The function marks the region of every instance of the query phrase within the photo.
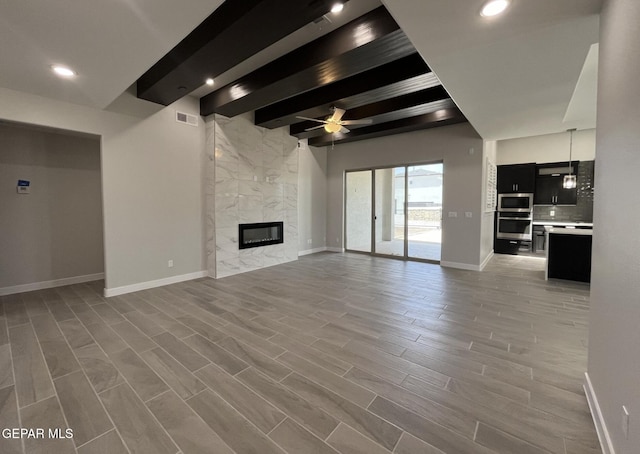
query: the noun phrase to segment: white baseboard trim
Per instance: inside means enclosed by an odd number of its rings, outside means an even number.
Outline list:
[[[341,253],[345,252],[344,248],[328,247],[327,246],[326,251],[332,252],[336,252]]]
[[[320,247],[318,248],[317,248],[301,251],[298,252],[298,256],[303,256],[321,252],[327,251],[327,247]]]
[[[204,270],[202,271],[174,276],[166,278],[138,283],[119,287],[109,288],[104,288],[104,297],[110,297],[124,294],[148,289],[172,284],[209,276],[208,271]]]
[[[599,405],[597,397],[588,373],[585,371],[585,383],[583,386],[587,400],[592,416],[603,454],[615,454],[615,451]]]
[[[481,269],[479,265],[475,265],[463,263],[455,262],[441,261],[440,264],[443,267],[453,268],[466,270],[477,271],[481,271]]]
[[[38,282],[14,286],[4,287],[0,288],[0,296],[45,289],[58,287],[104,279],[104,273],[96,273],[94,274],[85,275]]]
[[[479,271],[482,271],[493,257],[494,255],[494,251],[492,250],[487,256],[480,266]]]

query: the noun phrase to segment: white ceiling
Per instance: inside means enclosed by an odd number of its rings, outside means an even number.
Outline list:
[[[578,125],[567,126],[563,121],[573,95],[590,46],[598,41],[598,14],[603,0],[512,0],[512,6],[504,16],[488,20],[477,15],[484,0],[382,0],[475,128],[486,139],[501,139],[559,132]],[[0,86],[70,102],[105,109],[125,108],[124,97],[131,98],[132,84],[148,69],[221,4],[223,0],[91,0],[2,0],[0,6]],[[320,26],[311,24],[216,78],[217,88],[378,6],[380,0],[349,0],[341,16],[330,16],[333,23]],[[57,79],[48,69],[54,63],[69,64],[79,73],[74,81]],[[193,94],[201,96],[211,89],[202,87]],[[588,105],[589,92],[583,92],[583,104]]]
[[[589,50],[586,58],[572,97],[567,108],[564,119],[564,123],[570,128],[576,128],[580,129],[595,128],[596,124],[597,110],[597,90],[599,51],[599,44],[593,44]]]
[[[572,126],[587,127],[564,124],[563,120],[591,45],[598,42],[599,15],[603,0],[513,0],[511,6],[504,15],[492,18],[483,18],[478,14],[485,0],[381,0],[437,75],[461,110],[484,139],[492,140],[539,135],[563,131]]]
[[[221,4],[224,0],[49,0],[1,0],[0,8],[0,86],[73,103],[104,108],[120,95],[148,69],[170,50]],[[49,69],[51,64],[64,64],[73,68],[79,75],[73,81],[58,79]]]

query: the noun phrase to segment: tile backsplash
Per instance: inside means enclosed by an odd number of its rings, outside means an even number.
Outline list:
[[[594,174],[594,161],[580,161],[578,170],[577,185],[577,204],[574,206],[563,206],[535,205],[533,214],[536,221],[541,220],[552,220],[562,222],[592,222],[593,218],[593,196],[594,190],[593,186]],[[550,214],[551,210],[555,212],[553,217]]]

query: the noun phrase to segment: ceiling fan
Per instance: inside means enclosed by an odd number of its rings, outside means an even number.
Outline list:
[[[324,120],[320,120],[313,118],[298,116],[295,118],[316,122],[323,123],[320,125],[306,129],[304,131],[309,131],[321,128],[323,128],[329,133],[337,133],[335,132],[347,133],[351,131],[344,126],[346,125],[369,124],[373,123],[371,119],[353,120],[341,120],[346,111],[336,107],[331,107],[332,115]]]

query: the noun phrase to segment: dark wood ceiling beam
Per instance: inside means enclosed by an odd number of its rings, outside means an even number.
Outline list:
[[[416,52],[411,43],[384,7],[380,7],[358,18],[330,33],[306,45],[301,47],[245,76],[201,98],[201,116],[217,113],[230,117],[261,108],[276,102],[366,71]]]
[[[349,133],[345,134],[338,133],[334,134],[325,134],[319,137],[309,138],[309,146],[321,147],[336,144],[345,143],[391,135],[443,126],[453,124],[467,122],[467,120],[462,113],[456,106],[448,109],[438,111],[422,115],[366,127],[355,129]]]
[[[330,113],[329,109],[331,105],[346,109],[350,109],[354,106],[336,102],[338,100],[348,98],[359,94],[370,93],[371,99],[375,97],[385,98],[390,95],[383,88],[431,71],[418,52],[405,57],[372,69],[284,100],[255,111],[255,124],[263,127],[274,128],[298,122],[297,115],[309,117],[316,117],[325,116]],[[367,100],[366,96],[362,96],[362,101]]]
[[[441,85],[440,82],[434,74],[430,72],[401,81],[392,84],[378,89],[347,97],[336,102],[354,108],[402,95]]]
[[[448,93],[442,86],[438,86],[377,102],[348,110],[343,117],[344,120],[355,120],[367,118],[371,118],[375,123],[389,121],[417,115],[416,111],[412,109],[424,106],[426,111],[438,110],[443,105],[433,105],[436,101],[450,100]],[[317,125],[317,123],[309,121],[303,121],[290,126],[290,134],[298,138],[306,138],[320,135],[321,131],[304,131],[307,129]],[[443,107],[449,107],[453,104],[452,102]],[[358,128],[354,124],[353,128]],[[353,129],[349,125],[348,129]]]
[[[256,53],[329,12],[334,0],[226,0],[190,34],[137,80],[137,94],[140,98],[161,104],[168,105],[204,84],[206,78],[218,76]]]

